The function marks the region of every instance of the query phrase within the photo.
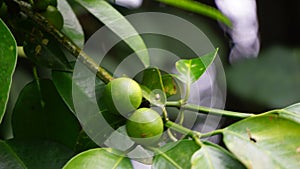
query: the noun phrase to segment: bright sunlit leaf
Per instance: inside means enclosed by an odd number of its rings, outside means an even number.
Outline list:
[[[7,103],[8,101],[10,89],[12,81],[12,77],[16,66],[17,56],[17,48],[15,40],[13,36],[10,31],[0,18],[0,40],[1,38],[0,45],[0,79],[1,83],[0,88],[0,124],[1,122],[5,112]]]

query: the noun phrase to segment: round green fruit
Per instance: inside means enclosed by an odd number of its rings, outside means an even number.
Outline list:
[[[117,114],[121,114],[126,117],[131,112],[137,109],[140,105],[142,101],[142,91],[140,85],[135,81],[129,78],[125,77],[121,77],[113,80],[106,85],[103,95],[103,99],[105,106],[108,110],[110,112]]]
[[[62,29],[64,21],[63,18],[62,14],[58,11],[56,7],[49,5],[46,10],[46,11],[41,13],[44,17],[48,19],[49,22],[59,30]]]
[[[147,108],[140,108],[133,113],[127,121],[126,126],[126,128],[128,136],[130,136],[132,140],[139,144],[144,145],[151,145],[156,144],[159,140],[163,132],[164,127],[162,119],[159,114],[155,111],[151,109]]]

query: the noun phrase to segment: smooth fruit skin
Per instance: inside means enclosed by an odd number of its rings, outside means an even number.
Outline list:
[[[126,117],[131,112],[137,109],[140,105],[142,101],[142,91],[140,85],[135,81],[129,78],[125,77],[121,77],[113,80],[106,85],[103,95],[103,99],[105,106],[108,110],[110,112],[117,114],[121,114]]]
[[[46,10],[46,11],[41,13],[44,17],[48,19],[49,22],[55,26],[58,30],[62,29],[64,21],[63,18],[62,14],[58,11],[56,7],[49,5]]]
[[[155,111],[149,108],[140,108],[133,113],[127,121],[126,126],[126,128],[128,136],[130,136],[132,140],[139,144],[144,145],[151,145],[156,144],[159,140],[163,132],[164,125],[162,119],[159,114]]]

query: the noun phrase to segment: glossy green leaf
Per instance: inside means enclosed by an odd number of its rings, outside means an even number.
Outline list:
[[[225,24],[228,26],[231,26],[231,21],[224,15],[221,12],[214,8],[205,4],[196,1],[190,0],[175,0],[177,1],[171,0],[157,0],[159,1],[166,4],[180,8],[184,9],[185,10],[200,14],[204,15],[216,20]]]
[[[53,70],[55,71],[52,71],[52,79],[55,86],[58,92],[64,101],[71,111],[75,114],[75,111],[73,103],[72,92],[72,73],[67,72],[57,71]]]
[[[148,68],[143,71],[143,78],[141,83],[144,95],[147,100],[154,105],[159,106],[161,106],[165,104],[166,100],[166,95],[164,92],[164,87],[160,70],[157,68]]]
[[[0,40],[1,38],[0,45],[0,79],[1,83],[0,88],[0,124],[1,122],[3,117],[6,109],[7,103],[9,96],[10,89],[12,81],[12,77],[15,69],[17,58],[17,54],[16,43],[14,38],[10,31],[0,18]]]
[[[97,149],[92,149],[81,153],[72,158],[63,168],[64,169],[112,169],[116,168],[121,169],[129,169],[133,168],[133,167],[129,159],[121,154],[121,153],[113,149],[109,148],[95,148]]]
[[[299,156],[300,148],[300,127],[299,123],[283,118],[275,114],[270,114],[269,113],[255,117],[248,118],[231,125],[224,129],[223,133],[224,137],[223,139],[228,149],[248,168],[284,168],[288,169],[293,168],[300,168],[300,154]]]
[[[165,92],[167,97],[171,96],[176,94],[178,89],[177,88],[176,82],[175,81],[171,75],[169,74],[164,74],[163,76],[162,74],[162,79],[164,88],[164,92]]]
[[[171,169],[175,168],[180,169],[191,168],[191,158],[194,153],[195,152],[200,148],[194,141],[190,140],[183,140],[175,142],[169,143],[156,150],[157,155],[154,158],[153,165],[153,169],[157,169],[166,168]]]
[[[15,139],[31,139],[36,138],[45,139],[49,139],[57,141],[71,148],[74,147],[81,127],[80,126],[75,116],[70,112],[68,108],[62,100],[56,90],[53,84],[50,80],[39,80],[39,84],[35,81],[34,81],[25,86],[19,95],[18,99],[15,106],[12,117],[12,126]]]
[[[72,156],[74,154],[72,150],[62,145],[55,142],[43,140],[10,140],[6,141],[0,141],[0,168],[7,169],[42,169],[40,168],[47,169],[59,169],[63,167],[63,166]]]
[[[206,142],[201,148],[201,149],[195,152],[192,157],[191,160],[192,165],[192,169],[227,169],[231,168],[238,169],[245,169],[245,167],[231,154],[228,151],[221,147],[212,143],[210,143]]]
[[[61,45],[57,42],[55,38],[48,34],[48,33],[40,31],[39,29],[33,28],[31,34],[25,37],[27,38],[25,42],[24,43],[24,51],[27,57],[31,60],[38,65],[47,67],[53,69],[60,70],[71,71],[71,66],[68,61],[65,55],[61,49]]]
[[[190,59],[182,59],[176,62],[176,68],[180,75],[176,75],[177,78],[178,76],[178,79],[185,83],[190,84],[198,80],[208,67],[214,60],[217,54],[218,49],[216,49],[216,51],[209,53],[198,58]]]
[[[24,169],[28,168],[26,166],[20,158],[18,157],[7,143],[1,140],[0,143],[0,168],[7,168],[20,169]]]
[[[76,0],[76,2],[77,2],[84,7],[97,18],[103,23],[111,30],[126,42],[136,53],[140,59],[143,63],[145,67],[148,67],[150,63],[146,45],[145,44],[143,40],[139,35],[139,34],[134,28],[126,19],[122,14],[121,14],[113,7],[106,1],[102,0]]]
[[[142,72],[143,79],[142,77],[142,80],[141,85],[146,86],[149,90],[153,91],[154,90],[162,90],[165,94],[168,97],[173,95],[177,93],[176,83],[175,82],[173,78],[170,74],[164,74],[162,75],[160,70],[158,68],[154,67],[146,69]]]
[[[280,116],[296,122],[300,124],[300,103],[296,103],[281,110],[279,109],[280,110],[273,112],[276,113]]]
[[[78,46],[81,48],[83,48],[84,44],[84,33],[82,28],[74,12],[66,0],[58,0],[57,3],[58,3],[57,7],[63,16],[64,20],[64,23],[62,31],[67,36]]]
[[[162,90],[164,88],[161,74],[160,70],[157,68],[148,68],[143,71],[143,78],[141,84],[145,86],[152,91],[153,90],[157,89]]]
[[[300,115],[300,103],[295,103],[297,104],[294,104],[283,109],[288,111],[291,112],[292,112],[298,115]]]

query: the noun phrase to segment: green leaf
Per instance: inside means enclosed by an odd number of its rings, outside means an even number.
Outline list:
[[[0,79],[1,83],[0,88],[0,124],[1,122],[5,112],[9,96],[10,88],[11,88],[12,78],[16,65],[17,58],[17,54],[16,43],[14,38],[10,31],[1,19],[0,20],[0,40],[1,38],[0,47]]]
[[[196,1],[188,0],[175,0],[177,1],[171,0],[157,0],[159,1],[166,4],[180,8],[184,9],[185,10],[200,14],[204,15],[216,20],[225,24],[230,27],[231,25],[231,21],[219,11],[216,9],[212,7],[202,3]]]
[[[84,33],[82,28],[74,12],[66,0],[58,0],[58,4],[57,7],[63,16],[64,20],[64,23],[62,31],[66,35],[78,46],[81,48],[83,48],[84,44]]]
[[[191,159],[192,167],[192,169],[226,169],[230,168],[239,169],[244,169],[245,167],[231,154],[228,151],[221,147],[212,143],[210,143],[206,142],[201,148],[200,150],[196,151],[193,155]]]
[[[171,75],[169,74],[164,74],[163,76],[162,74],[162,79],[164,88],[164,92],[165,92],[167,97],[174,95],[177,93],[177,86],[175,81]]]
[[[0,168],[15,169],[25,169],[29,168],[32,169],[36,168],[36,169],[40,168],[47,169],[59,169],[71,158],[73,154],[72,150],[60,144],[54,142],[43,140],[29,140],[25,141],[15,140],[10,140],[8,141],[0,141]]]
[[[5,156],[11,157],[6,159],[0,160],[0,164],[1,168],[28,168],[32,169],[36,168],[36,169],[40,168],[47,169],[58,169],[63,167],[63,166],[72,156],[74,154],[72,150],[58,143],[46,140],[17,140],[13,139],[13,140],[4,141],[0,141],[0,149],[5,149],[5,152],[0,151]],[[4,166],[8,163],[13,163],[17,167]]]
[[[80,126],[75,116],[71,113],[58,94],[53,84],[50,80],[39,80],[39,84],[37,81],[34,81],[25,86],[19,95],[18,99],[15,106],[12,117],[12,126],[15,139],[31,139],[36,138],[45,139],[49,139],[57,141],[71,148],[74,147],[81,127]]]
[[[42,66],[48,67],[48,68],[60,70],[71,71],[71,66],[62,50],[60,45],[55,38],[48,34],[48,33],[40,31],[39,29],[33,28],[32,33],[25,37],[27,38],[24,43],[24,51],[27,57],[31,60],[36,64]]]
[[[153,165],[153,169],[169,168],[167,169],[180,168],[184,169],[187,168],[191,168],[191,161],[190,163],[191,158],[195,151],[196,151],[200,148],[194,141],[190,140],[182,140],[176,142],[168,143],[160,148],[155,150],[157,154],[154,158]]]
[[[154,67],[153,68],[149,68],[144,70],[143,73],[143,78],[141,84],[145,86],[152,91],[156,89],[163,90],[164,86],[163,85],[161,73],[159,69]]]
[[[55,86],[60,96],[61,96],[65,103],[74,114],[76,114],[75,111],[73,103],[72,92],[72,73],[67,72],[57,71],[53,70],[52,73],[52,79]]]
[[[299,135],[300,131],[300,127],[299,123],[294,122],[276,115],[267,113],[259,116],[248,118],[231,125],[223,130],[224,141],[228,149],[248,168],[284,168],[288,169],[293,168],[300,168],[300,154],[299,156],[300,148],[300,139]]]
[[[22,169],[26,169],[26,167],[25,165],[19,157],[18,157],[7,143],[1,140],[0,143],[0,164],[1,168],[5,168]]]
[[[185,83],[190,84],[198,80],[201,76],[206,70],[209,66],[214,60],[217,54],[218,49],[216,49],[216,51],[209,53],[198,58],[190,59],[182,59],[176,62],[176,68],[180,75],[178,77],[176,74],[176,77],[180,80]]]
[[[300,124],[300,103],[297,103],[280,110],[274,112],[276,113],[280,116],[296,122]]]
[[[136,53],[146,68],[150,65],[149,57],[146,46],[143,40],[139,35],[139,34],[134,28],[126,19],[126,18],[107,2],[103,0],[76,0],[76,3],[77,2],[84,7],[97,18],[116,34],[130,46]]]
[[[158,106],[162,106],[165,104],[166,100],[166,95],[164,92],[164,87],[160,70],[157,68],[148,68],[143,71],[143,78],[141,83],[143,92],[144,95],[147,100],[154,105]]]
[[[164,94],[168,97],[173,95],[177,93],[177,89],[175,81],[171,75],[169,74],[163,74],[163,76],[161,72],[158,68],[154,67],[150,67],[152,68],[148,68],[141,72],[138,76],[140,75],[142,76],[141,85],[145,86],[146,87],[151,91],[156,90],[162,90]]]
[[[295,103],[297,104],[294,104],[283,109],[288,111],[291,112],[292,112],[296,114],[300,115],[300,103]]]
[[[128,169],[133,168],[133,167],[130,161],[127,157],[125,157],[119,152],[113,149],[109,148],[95,148],[97,149],[92,149],[81,153],[72,158],[63,168],[64,169],[112,169],[116,168],[121,169]]]

